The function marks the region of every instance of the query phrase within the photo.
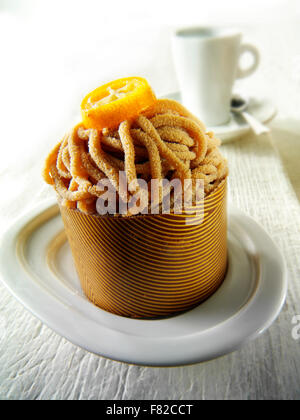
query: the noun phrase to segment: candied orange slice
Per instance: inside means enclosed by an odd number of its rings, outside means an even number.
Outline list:
[[[116,80],[101,86],[87,95],[84,99],[81,105],[81,110],[83,123],[86,128],[94,128],[100,130],[104,128],[117,128],[122,121],[129,120],[134,120],[138,115],[154,105],[157,99],[149,84],[144,78],[136,77],[129,77]]]

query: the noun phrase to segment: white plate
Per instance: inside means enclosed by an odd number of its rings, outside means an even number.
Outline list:
[[[207,131],[213,131],[217,137],[221,139],[223,143],[229,142],[240,138],[244,135],[248,133],[251,129],[248,123],[240,116],[236,114],[232,113],[230,121],[226,124],[212,127],[207,127]],[[271,101],[265,98],[249,98],[249,105],[247,110],[251,115],[261,122],[264,123],[270,122],[275,116],[277,112],[277,109]],[[180,93],[179,92],[171,94],[164,96],[170,99],[174,99],[180,102],[181,100]]]
[[[119,317],[99,309],[88,301],[83,294],[74,266],[57,206],[47,202],[24,216],[8,230],[1,243],[0,266],[4,282],[13,295],[29,310],[51,328],[75,344],[91,352],[115,360],[136,364],[152,366],[175,366],[195,363],[209,360],[233,351],[258,336],[271,325],[279,313],[285,300],[287,285],[285,265],[280,253],[266,232],[254,221],[237,210],[230,210],[228,235],[229,245],[229,270],[223,285],[211,298],[191,311],[169,318],[157,320],[136,320]]]

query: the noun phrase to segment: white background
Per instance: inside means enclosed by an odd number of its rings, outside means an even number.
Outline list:
[[[17,130],[20,145],[23,133],[49,129],[66,125],[66,119],[71,112],[77,111],[83,94],[103,82],[121,76],[138,74],[147,77],[159,96],[177,90],[177,84],[170,47],[170,36],[174,27],[189,25],[233,25],[241,27],[247,40],[256,41],[262,52],[263,57],[260,71],[248,81],[243,82],[246,87],[249,82],[252,90],[263,79],[265,94],[273,92],[274,100],[278,99],[276,69],[280,67],[285,69],[287,78],[296,77],[300,70],[300,45],[297,41],[300,37],[300,28],[297,33],[293,28],[298,28],[300,19],[300,2],[296,0],[209,0],[154,0],[150,2],[141,0],[114,0],[110,1],[80,0],[0,0],[0,39],[1,45],[0,90],[1,94],[0,113],[5,136],[1,136],[1,141],[11,138],[11,130]]]

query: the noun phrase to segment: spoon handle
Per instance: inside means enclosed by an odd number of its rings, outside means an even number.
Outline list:
[[[264,125],[259,121],[253,117],[253,116],[248,113],[244,111],[245,112],[241,112],[244,118],[248,123],[255,133],[257,135],[268,133],[270,132],[270,128]]]

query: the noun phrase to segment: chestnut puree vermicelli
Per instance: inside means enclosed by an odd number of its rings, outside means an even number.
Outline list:
[[[119,187],[119,171],[125,171],[127,180],[129,185],[135,185],[133,181],[141,178],[149,183],[153,179],[174,178],[195,180],[200,178],[204,183],[204,192],[206,196],[213,192],[227,176],[228,172],[227,162],[219,152],[220,141],[210,132],[206,132],[204,125],[178,102],[167,99],[156,100],[155,106],[137,116],[134,120],[121,122],[117,128],[100,130],[93,128],[86,129],[82,123],[75,126],[55,147],[47,158],[43,173],[46,182],[54,187],[62,201],[62,205],[71,209],[76,208],[85,213],[91,214],[96,213],[96,200],[104,193],[96,185],[102,178],[108,178],[118,193],[123,194],[122,200],[128,201],[128,195],[133,194],[138,186],[132,189],[122,193]]]

